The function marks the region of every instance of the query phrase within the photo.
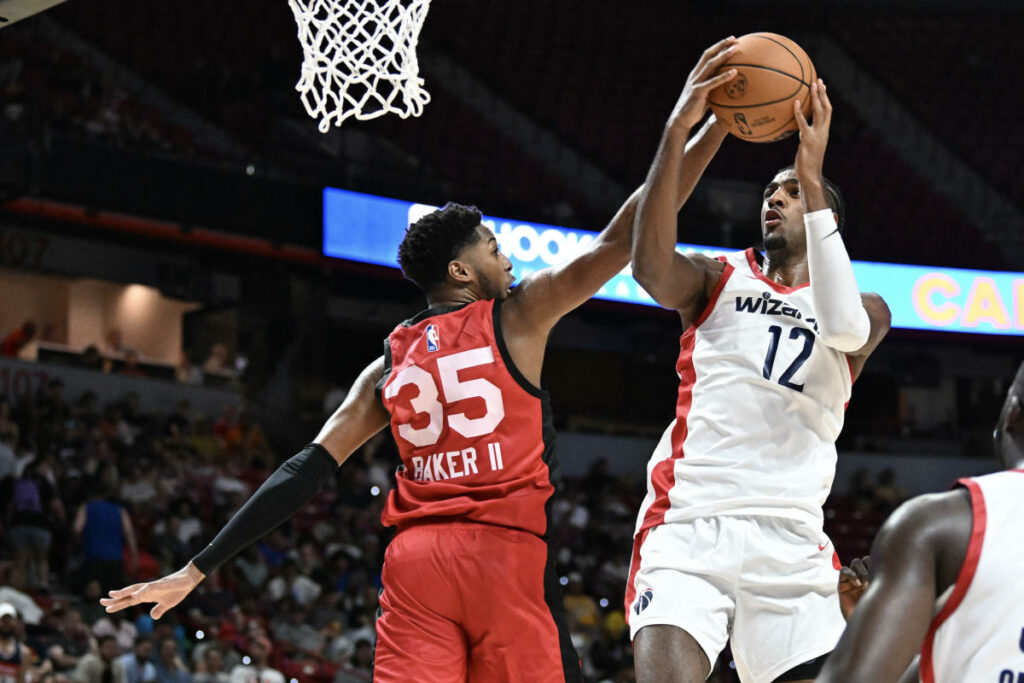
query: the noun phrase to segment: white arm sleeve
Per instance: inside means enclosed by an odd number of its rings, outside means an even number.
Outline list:
[[[870,321],[861,299],[851,263],[831,209],[822,209],[804,215],[806,233],[808,264],[811,286],[811,294],[817,319],[819,337],[826,345],[841,352],[848,353],[858,350],[867,343],[870,332]]]

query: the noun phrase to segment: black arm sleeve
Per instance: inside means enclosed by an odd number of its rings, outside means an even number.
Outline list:
[[[317,444],[310,444],[284,463],[273,473],[228,522],[208,546],[193,558],[192,562],[204,575],[208,575],[220,565],[291,517],[316,495],[322,483],[336,473],[338,464],[325,448]]]

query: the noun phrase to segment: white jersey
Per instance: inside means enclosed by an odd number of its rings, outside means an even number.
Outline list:
[[[972,530],[966,556],[949,599],[933,620],[922,648],[920,663],[921,680],[925,683],[1015,683],[1024,680],[1024,583],[1020,580],[1024,565],[1024,535],[1020,527],[1020,517],[1024,507],[1024,470],[1013,470],[959,481],[970,493],[972,508]]]
[[[820,529],[823,523],[822,507],[834,479],[836,454],[834,442],[840,433],[852,385],[851,369],[846,355],[823,344],[817,334],[810,284],[787,288],[764,277],[751,249],[722,257],[726,265],[704,311],[682,337],[677,369],[680,379],[675,421],[667,428],[648,465],[648,492],[639,514],[636,532],[661,524],[723,514],[776,516],[802,520]]]

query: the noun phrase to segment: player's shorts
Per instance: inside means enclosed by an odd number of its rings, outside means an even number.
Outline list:
[[[729,638],[741,682],[768,683],[794,667],[833,650],[845,626],[839,604],[837,586],[840,564],[827,535],[800,522],[784,518],[719,516],[660,525],[636,536],[625,605],[632,639],[646,625],[671,625],[683,629],[695,639],[713,665]]]
[[[546,541],[528,532],[476,523],[444,522],[409,527],[399,532],[387,548],[383,570],[373,681],[379,683],[582,683],[579,660],[570,640],[561,590]]]

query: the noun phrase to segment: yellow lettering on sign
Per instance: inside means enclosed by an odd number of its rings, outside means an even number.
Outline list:
[[[967,299],[961,324],[971,327],[975,327],[980,323],[989,323],[1000,329],[1009,329],[1010,321],[1006,308],[993,279],[988,277],[978,276],[975,280]]]
[[[919,278],[915,284],[912,294],[912,299],[915,310],[921,319],[931,324],[943,326],[953,323],[960,313],[960,307],[950,301],[946,301],[935,305],[933,297],[937,295],[948,299],[961,293],[960,287],[954,279],[942,273],[930,273]]]

